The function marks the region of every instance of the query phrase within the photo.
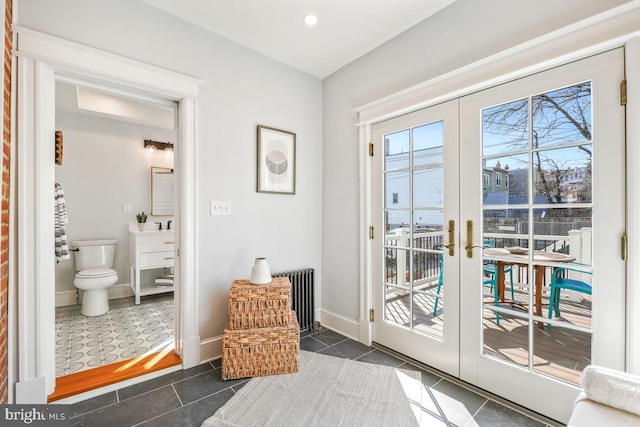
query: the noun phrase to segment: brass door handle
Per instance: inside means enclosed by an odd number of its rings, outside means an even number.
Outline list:
[[[473,221],[469,220],[467,222],[467,243],[465,247],[466,251],[466,254],[467,258],[473,258],[473,249],[474,247],[478,247],[483,248],[480,246],[474,246],[473,243]]]
[[[448,225],[448,237],[449,243],[446,245],[441,245],[444,247],[448,248],[449,252],[449,256],[454,256],[455,254],[455,221],[453,220],[449,220]]]

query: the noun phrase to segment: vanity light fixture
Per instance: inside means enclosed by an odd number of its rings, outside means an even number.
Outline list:
[[[305,23],[309,26],[314,26],[318,21],[318,19],[316,15],[310,14],[306,14],[303,19]]]
[[[173,144],[168,142],[163,142],[151,140],[144,140],[144,148],[148,150],[147,151],[151,152],[159,150],[160,151],[165,151],[166,153],[171,152],[173,152]]]

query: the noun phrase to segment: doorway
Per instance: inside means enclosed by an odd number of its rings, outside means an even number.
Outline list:
[[[589,362],[623,370],[625,349],[625,264],[618,249],[625,229],[625,175],[624,110],[619,101],[619,83],[623,77],[623,49],[616,49],[373,126],[375,151],[385,154],[374,159],[374,227],[384,231],[374,238],[374,340],[450,374],[552,418],[566,422],[579,388],[579,373]],[[442,122],[443,135],[425,146],[420,129]],[[444,108],[451,108],[456,114],[433,119]],[[571,289],[560,287],[569,280],[585,285]],[[448,125],[460,128],[459,134],[446,130]],[[424,213],[438,212],[426,222]],[[403,205],[402,194],[410,196]],[[457,158],[446,153],[458,151]],[[442,182],[442,195],[436,190]]]
[[[155,188],[165,190],[174,189],[174,150],[153,150],[143,145],[143,141],[166,141],[169,148],[177,148],[177,107],[174,102],[161,99],[133,97],[111,91],[106,87],[77,80],[58,78],[56,82],[56,131],[62,141],[55,167],[55,180],[64,196],[68,221],[65,225],[65,235],[71,256],[61,258],[56,264],[56,376],[60,385],[63,376],[84,372],[86,377],[74,375],[75,384],[92,375],[93,369],[132,359],[144,359],[152,353],[173,351],[175,326],[173,285],[158,285],[148,291],[158,294],[143,298],[130,296],[135,288],[130,276],[131,236],[139,233],[136,214],[144,211],[148,216],[145,234],[161,234],[173,242],[173,230],[166,231],[174,222],[174,192],[155,193]],[[75,258],[79,253],[75,241],[115,240],[115,256],[111,266],[117,273],[117,282],[108,288],[110,309],[104,314],[82,315],[84,291],[75,288],[73,283],[77,265]],[[163,268],[145,270],[145,283],[152,283],[159,274],[173,273],[174,252],[170,257],[162,257]],[[154,185],[154,171],[166,172],[162,186]],[[163,202],[162,206],[150,204],[150,200]]]
[[[55,311],[52,302],[55,298],[55,265],[51,250],[54,246],[53,219],[54,149],[52,140],[55,130],[55,80],[61,76],[92,82],[135,97],[158,97],[176,102],[178,106],[178,140],[180,152],[175,155],[178,195],[175,228],[176,253],[175,278],[180,287],[175,296],[175,313],[176,321],[175,352],[181,356],[183,369],[195,366],[200,363],[200,340],[198,330],[195,247],[195,138],[197,102],[200,80],[185,76],[26,29],[17,29],[16,64],[15,110],[16,160],[15,164],[16,208],[21,212],[9,239],[15,243],[16,258],[12,276],[20,280],[11,285],[14,296],[11,306],[15,314],[15,349],[10,358],[12,369],[10,380],[15,386],[15,394],[11,397],[12,403],[45,403],[55,387]]]

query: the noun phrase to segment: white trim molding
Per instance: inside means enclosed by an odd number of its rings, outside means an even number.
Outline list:
[[[360,124],[374,123],[453,99],[506,82],[624,45],[629,40],[640,33],[638,26],[640,19],[640,0],[635,0],[524,43],[419,84],[357,108]]]
[[[9,349],[10,366],[15,367],[10,388],[15,387],[15,395],[10,403],[45,403],[55,387],[55,276],[53,199],[55,178],[53,137],[55,129],[55,80],[60,76],[91,82],[118,91],[175,101],[179,104],[179,123],[176,173],[179,197],[176,218],[176,232],[178,240],[176,327],[176,351],[182,356],[184,369],[199,364],[200,358],[195,250],[196,244],[195,160],[197,103],[200,80],[23,28],[14,27],[16,67],[15,107],[12,116],[15,126],[13,163],[17,164],[11,179],[12,194],[17,195],[15,205],[19,214],[13,217],[14,229],[9,236],[14,255],[15,271],[8,287],[17,295],[10,300],[9,332],[15,331],[14,346]]]
[[[359,329],[360,329],[359,322],[353,320],[328,310],[321,310],[321,315],[320,319],[322,327],[335,331],[351,339],[358,341]]]
[[[633,374],[640,375],[640,237],[640,112],[640,37],[636,37],[626,43],[625,58],[627,89],[626,124],[627,136],[627,165],[626,169],[627,187],[627,210],[628,259],[627,266],[628,270],[627,281],[628,286],[627,293],[627,338],[628,342],[627,355],[627,370]]]
[[[372,282],[372,269],[371,265],[372,255],[372,246],[369,237],[369,227],[373,225],[371,208],[372,200],[371,178],[372,158],[369,154],[369,145],[371,142],[371,125],[361,127],[359,138],[359,182],[360,188],[359,192],[360,238],[360,254],[359,258],[360,266],[360,303],[359,326],[358,338],[360,342],[366,345],[371,345],[373,333],[372,328],[373,324],[370,320],[369,311],[373,309],[372,288],[370,285]],[[383,232],[382,229],[377,232]]]

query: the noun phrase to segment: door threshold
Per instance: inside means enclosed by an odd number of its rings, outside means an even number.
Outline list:
[[[79,394],[161,370],[182,364],[181,358],[172,350],[152,353],[132,359],[130,359],[100,367],[82,371],[72,374],[56,378],[56,384],[54,392],[47,397],[49,403]]]

